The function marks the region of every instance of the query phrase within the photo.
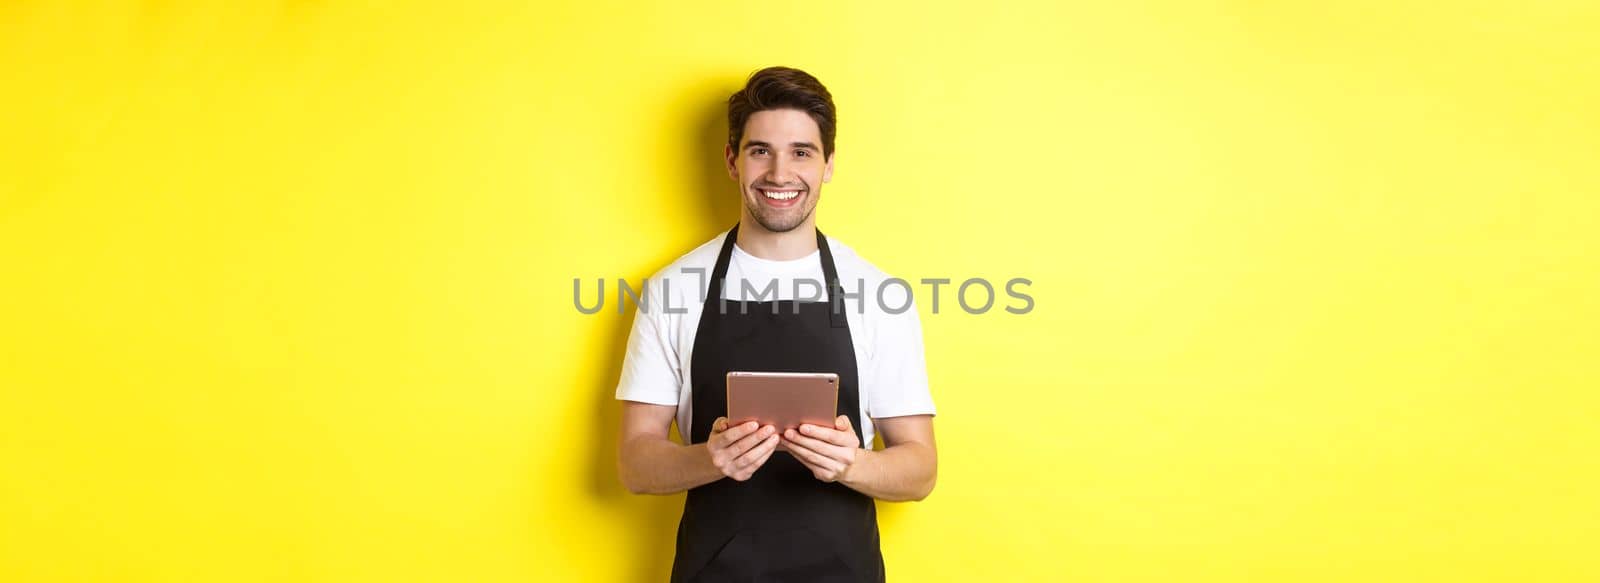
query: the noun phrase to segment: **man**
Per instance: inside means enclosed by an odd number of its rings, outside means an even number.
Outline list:
[[[650,495],[689,491],[678,534],[672,581],[883,581],[874,500],[922,500],[935,485],[934,406],[929,393],[917,310],[891,311],[911,303],[906,286],[878,287],[887,276],[814,226],[821,185],[832,180],[836,112],[829,93],[811,74],[775,66],[756,72],[728,101],[729,137],[724,153],[728,174],[737,183],[743,204],[738,224],[685,255],[652,278],[634,321],[617,394],[624,407],[618,472],[629,491]],[[833,372],[839,376],[838,416],[833,427],[810,425],[784,432],[752,422],[729,427],[726,417],[725,374],[729,371]],[[668,431],[676,418],[684,446],[670,441]],[[872,450],[874,435],[881,435],[885,448]]]

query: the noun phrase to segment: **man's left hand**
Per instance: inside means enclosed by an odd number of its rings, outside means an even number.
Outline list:
[[[798,431],[794,429],[785,430],[782,441],[793,456],[813,472],[816,478],[825,482],[843,481],[848,471],[857,459],[861,444],[848,417],[840,414],[836,419],[834,428],[810,424],[802,424]]]

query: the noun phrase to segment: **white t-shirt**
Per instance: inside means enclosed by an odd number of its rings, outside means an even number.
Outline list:
[[[927,378],[920,320],[908,285],[881,285],[889,277],[831,236],[827,240],[845,295],[845,310],[857,364],[864,447],[870,447],[875,433],[872,419],[935,413]],[[632,327],[616,397],[621,400],[676,406],[680,435],[687,444],[692,423],[691,358],[708,282],[726,232],[694,249],[651,277],[644,287]],[[792,261],[774,261],[753,256],[734,245],[723,289],[723,299],[740,301],[779,300],[826,301],[819,251]]]

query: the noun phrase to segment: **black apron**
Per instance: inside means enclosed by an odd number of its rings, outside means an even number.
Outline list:
[[[822,482],[788,452],[776,451],[748,480],[741,482],[726,478],[689,490],[677,537],[677,550],[671,577],[672,582],[880,582],[885,579],[873,499],[841,484]],[[714,419],[726,415],[726,373],[730,371],[831,372],[839,376],[838,414],[847,415],[861,439],[857,366],[834,263],[824,235],[815,233],[827,289],[827,302],[772,301],[752,302],[724,300],[722,290],[737,232],[737,224],[725,237],[711,275],[691,357],[692,406],[690,440],[694,445],[708,441]]]

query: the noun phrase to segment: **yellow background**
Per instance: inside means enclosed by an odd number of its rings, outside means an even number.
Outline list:
[[[735,195],[718,165],[724,99],[756,67],[785,63],[815,72],[835,93],[840,111],[838,169],[819,209],[822,228],[900,277],[1030,277],[1033,313],[966,315],[945,296],[938,316],[919,285],[941,455],[939,487],[924,503],[879,505],[891,580],[1278,581],[1591,581],[1600,579],[1600,220],[1600,10],[1594,2],[1017,3],[667,2],[349,4],[302,2],[2,2],[0,16],[0,581],[627,581],[664,579],[682,497],[630,497],[613,472],[617,407],[611,399],[630,314],[581,315],[572,307],[572,277],[640,279],[733,222]]]

